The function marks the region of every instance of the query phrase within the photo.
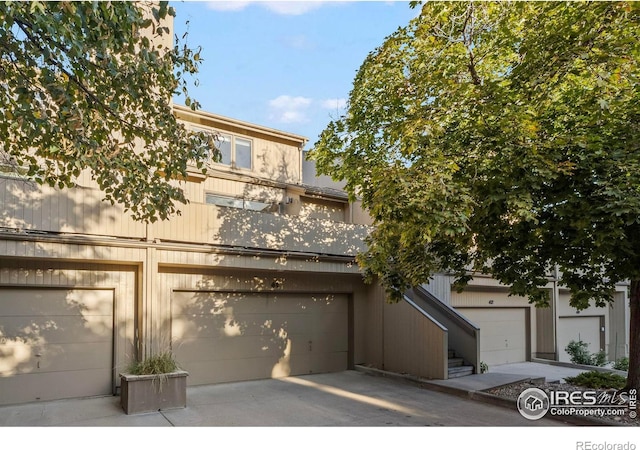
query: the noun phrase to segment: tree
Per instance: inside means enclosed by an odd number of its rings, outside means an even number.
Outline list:
[[[626,387],[640,388],[640,92],[638,62],[640,55],[640,4],[632,2],[427,2],[418,17],[392,35],[365,59],[355,78],[346,114],[329,123],[312,152],[320,172],[344,180],[351,197],[359,196],[375,222],[367,251],[358,257],[368,278],[377,276],[392,300],[398,300],[407,287],[425,282],[435,273],[443,271],[454,274],[456,287],[461,288],[477,273],[487,273],[510,287],[510,293],[527,296],[535,305],[548,305],[547,276],[557,267],[563,284],[571,290],[571,305],[582,310],[592,302],[601,307],[611,302],[615,283],[630,279],[630,365]]]
[[[182,44],[176,36],[174,45],[166,20],[171,20],[176,12],[164,2],[8,2],[0,2],[0,137],[0,160],[33,180],[61,188],[72,187],[82,170],[88,169],[109,202],[123,204],[136,220],[151,221],[166,218],[177,211],[176,202],[185,202],[184,193],[174,180],[186,177],[188,161],[203,170],[208,153],[204,135],[191,133],[175,119],[171,105],[172,95],[184,93],[186,104],[196,110],[198,104],[188,95],[185,75],[197,74],[200,53]],[[166,37],[169,45],[162,45]]]

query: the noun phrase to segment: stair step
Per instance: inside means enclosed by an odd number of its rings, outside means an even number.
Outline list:
[[[449,379],[454,378],[461,377],[473,374],[473,366],[460,366],[458,367],[450,367],[448,370],[448,377]]]
[[[458,367],[463,366],[464,362],[463,358],[449,358],[448,361],[448,367]]]

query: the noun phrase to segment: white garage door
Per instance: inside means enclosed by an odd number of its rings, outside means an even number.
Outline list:
[[[459,312],[480,328],[481,360],[490,366],[518,362],[526,361],[526,316],[524,308],[457,308]]]
[[[587,350],[591,353],[596,353],[601,350],[600,345],[600,324],[601,318],[597,316],[595,317],[563,317],[559,318],[557,334],[559,355],[559,360],[563,362],[570,362],[570,355],[564,350],[571,340],[577,341],[581,340],[588,344]]]
[[[113,291],[109,290],[0,288],[0,404],[4,404],[87,396],[112,394],[113,362]]]
[[[346,370],[348,363],[348,298],[344,295],[308,294],[280,295],[174,291],[172,297],[172,347],[178,361],[190,374],[188,381],[192,385],[244,380],[272,378],[312,373],[330,372]]]

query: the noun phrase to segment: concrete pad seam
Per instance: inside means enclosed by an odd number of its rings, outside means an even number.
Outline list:
[[[173,427],[177,426],[164,414],[164,411],[160,410],[159,411],[160,415]]]

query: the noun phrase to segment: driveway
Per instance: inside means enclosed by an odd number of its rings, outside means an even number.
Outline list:
[[[562,426],[561,422],[549,419],[531,421],[524,418],[516,410],[475,401],[457,396],[422,388],[412,383],[356,371],[345,372],[191,387],[187,390],[187,408],[129,416],[124,413],[119,404],[119,397],[107,397],[67,400],[0,407],[0,426],[9,427],[33,426],[80,427],[119,427],[132,426],[155,427],[306,427],[330,426],[339,427],[506,426]]]

